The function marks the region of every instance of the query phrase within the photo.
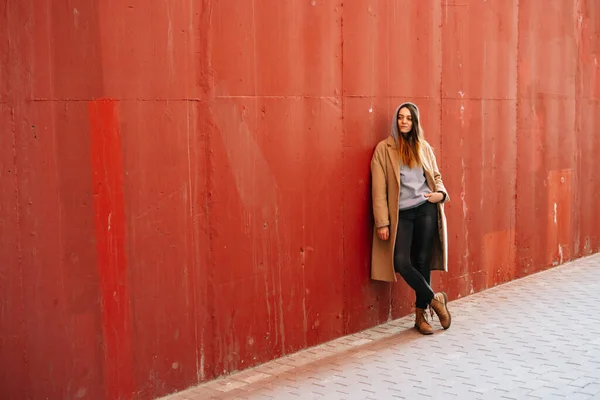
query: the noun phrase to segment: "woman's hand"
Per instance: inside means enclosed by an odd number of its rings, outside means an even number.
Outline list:
[[[433,203],[437,203],[441,202],[444,198],[444,196],[442,193],[438,192],[433,192],[435,193],[429,193],[424,195],[428,200],[429,202]]]
[[[384,240],[384,241],[389,239],[389,227],[387,226],[385,227],[377,228],[377,234],[380,240]]]

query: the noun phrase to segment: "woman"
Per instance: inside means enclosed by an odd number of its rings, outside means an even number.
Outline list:
[[[451,317],[447,307],[447,297],[444,292],[434,293],[430,285],[430,270],[447,270],[447,257],[446,224],[443,205],[449,198],[443,183],[432,148],[424,139],[417,106],[412,103],[404,103],[397,108],[393,118],[391,135],[376,146],[371,163],[373,208],[375,225],[373,243],[371,279],[392,282],[397,281],[395,272],[399,273],[416,294],[416,314],[415,327],[421,334],[433,334],[433,329],[427,320],[426,310],[429,305],[435,312],[443,328],[448,329],[451,323]]]

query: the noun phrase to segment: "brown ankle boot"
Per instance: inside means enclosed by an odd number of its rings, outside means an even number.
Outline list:
[[[434,297],[430,303],[430,307],[434,310],[437,315],[441,325],[444,329],[448,329],[451,324],[451,316],[448,310],[447,305],[447,295],[443,292],[439,292],[434,295]]]
[[[433,334],[433,329],[427,320],[426,313],[426,309],[416,308],[415,313],[415,327],[420,333],[424,335],[428,335]]]

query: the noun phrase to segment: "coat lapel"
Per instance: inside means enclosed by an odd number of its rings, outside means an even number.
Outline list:
[[[431,169],[430,161],[428,155],[421,146],[420,152],[420,156],[423,168],[428,182],[431,189],[434,190],[438,190],[435,186],[435,182],[433,178],[432,167]]]
[[[392,163],[392,168],[397,181],[398,185],[400,185],[400,167],[398,151],[396,147],[395,140],[391,136],[388,137],[387,146],[388,155],[391,163]]]
[[[429,175],[433,175],[432,172],[429,158],[424,149],[422,145],[419,150],[421,161],[425,172]]]

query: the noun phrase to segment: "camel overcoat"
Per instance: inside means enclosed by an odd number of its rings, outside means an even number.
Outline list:
[[[372,195],[374,222],[371,273],[371,279],[390,282],[397,281],[393,263],[398,223],[398,202],[400,194],[400,159],[395,139],[390,136],[376,146],[371,162],[372,188]],[[444,203],[450,199],[443,183],[432,148],[425,140],[421,139],[422,144],[420,154],[428,186],[432,192],[443,192],[446,196],[444,201],[437,204],[438,210],[438,235],[434,238],[433,252],[430,266],[430,270],[448,271],[447,262],[448,247],[447,240],[447,225],[444,210]],[[377,235],[377,228],[390,226],[390,238],[385,241],[380,239]]]

